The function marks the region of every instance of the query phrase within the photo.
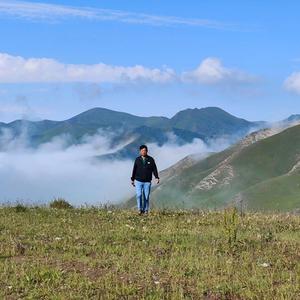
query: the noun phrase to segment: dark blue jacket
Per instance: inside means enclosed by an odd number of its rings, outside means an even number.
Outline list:
[[[133,168],[132,173],[131,179],[132,181],[136,179],[136,180],[144,182],[151,182],[152,178],[152,173],[154,174],[155,178],[159,179],[157,168],[154,158],[148,155],[146,155],[145,162],[144,164],[143,161],[142,156],[140,156],[136,157]]]

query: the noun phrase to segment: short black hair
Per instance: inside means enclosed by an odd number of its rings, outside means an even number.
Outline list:
[[[148,150],[147,146],[143,144],[143,146],[142,144],[139,148],[140,150],[144,148],[146,148],[147,152]]]

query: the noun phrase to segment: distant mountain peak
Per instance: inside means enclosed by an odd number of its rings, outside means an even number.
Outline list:
[[[113,110],[105,108],[99,107],[95,107],[90,109],[89,109],[78,114],[70,118],[69,120],[81,117],[98,115],[102,114],[103,115],[108,115],[106,114],[113,115],[125,115],[135,117],[134,115],[124,112]]]
[[[188,108],[181,110],[175,114],[181,113],[190,112],[206,112],[204,111],[211,112],[223,112],[227,113],[226,111],[218,107],[214,106],[209,106],[207,107],[202,107],[200,108],[196,107],[192,108]]]
[[[292,114],[287,118],[284,120],[288,121],[296,121],[300,120],[300,114]]]

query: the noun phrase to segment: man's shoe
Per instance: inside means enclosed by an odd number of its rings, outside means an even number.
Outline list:
[[[147,215],[148,215],[148,211],[145,211],[144,214]]]
[[[138,214],[141,215],[144,213],[141,209]]]

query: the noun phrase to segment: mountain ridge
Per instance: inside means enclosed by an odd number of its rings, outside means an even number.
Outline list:
[[[211,107],[188,109],[182,110],[175,114],[170,118],[159,116],[144,117],[100,107],[92,108],[72,117],[62,121],[44,120],[38,121],[20,120],[16,120],[9,123],[0,125],[0,129],[10,130],[12,138],[20,136],[25,131],[29,141],[28,146],[37,147],[41,144],[49,142],[55,137],[62,135],[69,137],[67,141],[68,145],[81,143],[85,135],[94,135],[99,134],[99,130],[115,133],[109,142],[111,146],[117,146],[127,140],[134,140],[122,149],[112,153],[98,157],[98,159],[122,159],[133,158],[136,154],[139,144],[155,143],[161,146],[168,142],[168,138],[171,134],[175,136],[175,140],[178,145],[189,143],[195,138],[201,138],[204,142],[211,138],[226,135],[230,137],[234,135],[238,137],[245,135],[252,127],[261,126],[263,121],[251,122],[236,117],[217,107]]]
[[[249,209],[266,209],[277,208],[281,210],[300,208],[300,124],[289,127],[270,129],[262,129],[248,135],[240,141],[220,152],[211,154],[199,161],[187,156],[176,164],[180,166],[186,160],[188,164],[176,170],[176,165],[161,171],[162,183],[153,187],[152,196],[152,204],[157,207],[184,207],[219,208],[236,203],[241,203]],[[271,185],[275,185],[278,195],[282,196],[287,195],[289,202],[279,201],[272,193]],[[120,206],[131,207],[135,205],[135,196],[124,202]],[[255,190],[255,186],[260,188],[260,193]],[[290,193],[286,190],[285,186],[289,186]],[[294,137],[293,142],[287,142]],[[281,183],[285,181],[286,185]]]

